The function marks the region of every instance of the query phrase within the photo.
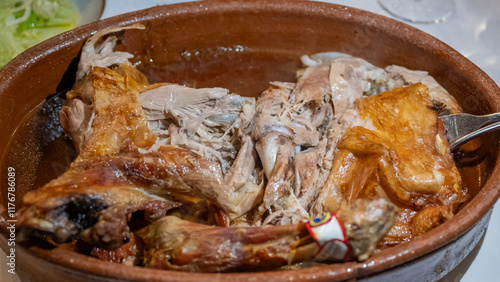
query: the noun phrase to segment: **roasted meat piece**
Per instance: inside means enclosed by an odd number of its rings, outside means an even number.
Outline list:
[[[144,240],[144,263],[146,267],[179,270],[195,272],[227,272],[231,271],[271,269],[313,258],[318,253],[320,245],[314,241],[303,222],[288,225],[257,227],[217,227],[204,225],[182,220],[172,216],[168,216],[154,222],[136,233]],[[388,201],[381,199],[372,201],[364,200],[357,201],[352,205],[344,206],[338,211],[338,215],[345,231],[349,245],[349,257],[353,259],[366,260],[374,250],[377,242],[392,226],[397,214],[395,206]]]
[[[359,112],[360,126],[349,127],[338,145],[331,173],[327,182],[316,202],[314,212],[335,211],[344,202],[351,203],[359,198],[371,199],[381,197],[389,199],[402,208],[400,217],[386,239],[387,245],[406,241],[427,231],[443,222],[451,217],[460,203],[464,202],[467,194],[461,183],[461,178],[450,152],[444,129],[435,111],[426,86],[422,84],[414,85],[358,100],[356,106]]]

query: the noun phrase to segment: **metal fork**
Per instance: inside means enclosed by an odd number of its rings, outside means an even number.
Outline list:
[[[450,149],[452,152],[468,141],[473,139],[484,133],[500,129],[500,113],[496,113],[480,116],[463,113],[457,114],[440,116],[447,133],[447,138],[450,144]]]

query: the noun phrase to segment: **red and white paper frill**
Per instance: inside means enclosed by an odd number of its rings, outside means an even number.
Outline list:
[[[349,247],[345,231],[339,219],[335,213],[325,215],[323,218],[314,219],[309,221],[305,221],[304,224],[311,235],[318,245],[319,249],[317,253],[315,254],[314,259],[318,261],[347,261],[349,258]]]

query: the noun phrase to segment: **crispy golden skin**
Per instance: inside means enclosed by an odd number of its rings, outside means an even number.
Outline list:
[[[459,204],[465,201],[467,193],[461,184],[461,177],[451,155],[443,126],[435,111],[426,86],[419,83],[403,88],[398,88],[392,91],[358,100],[357,107],[363,126],[355,126],[348,129],[338,145],[331,173],[326,185],[319,198],[325,200],[326,208],[334,212],[342,202],[350,203],[359,198],[369,199],[381,197],[389,199],[402,209],[396,224],[385,239],[386,244],[400,243],[429,230],[452,216]]]

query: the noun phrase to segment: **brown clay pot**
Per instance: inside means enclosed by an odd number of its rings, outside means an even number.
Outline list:
[[[2,108],[0,117],[1,179],[1,210],[7,206],[7,166],[15,167],[17,172],[16,208],[20,207],[21,196],[27,191],[43,184],[61,172],[54,168],[67,166],[69,159],[66,145],[58,141],[60,130],[47,131],[46,116],[50,116],[51,108],[41,108],[47,97],[72,86],[81,46],[92,33],[105,27],[142,23],[147,26],[147,31],[127,30],[118,48],[133,53],[138,66],[153,82],[160,81],[177,82],[199,87],[220,86],[245,95],[258,95],[272,80],[293,81],[300,55],[329,51],[342,52],[361,57],[378,66],[395,64],[428,72],[451,93],[455,96],[467,112],[478,114],[500,111],[499,88],[487,75],[459,53],[433,37],[407,25],[366,11],[330,4],[302,1],[203,1],[157,7],[122,15],[89,24],[52,38],[24,52],[0,71],[0,104]],[[476,245],[488,224],[491,210],[499,195],[500,168],[496,144],[487,144],[486,138],[479,141],[489,146],[486,156],[464,165],[461,170],[472,197],[451,220],[410,242],[381,251],[363,263],[351,262],[308,268],[302,270],[217,274],[198,274],[131,267],[105,262],[57,248],[51,250],[35,246],[16,246],[17,266],[24,276],[37,281],[114,281],[119,280],[142,281],[180,280],[184,281],[215,280],[273,281],[278,280],[399,280],[412,281],[437,280],[456,266]],[[1,233],[0,246],[7,251],[7,237]],[[50,138],[42,132],[49,132],[54,135]]]

